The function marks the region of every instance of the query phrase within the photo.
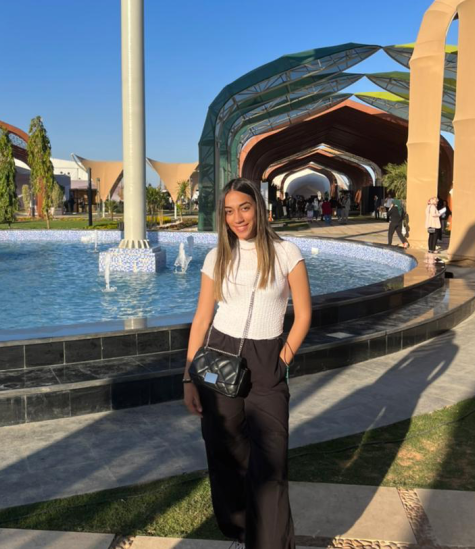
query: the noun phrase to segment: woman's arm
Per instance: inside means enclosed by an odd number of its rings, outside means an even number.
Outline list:
[[[440,217],[441,214],[440,214],[435,205],[431,205],[431,212],[430,212],[432,217]]]
[[[194,317],[191,328],[188,347],[184,378],[189,379],[189,368],[196,353],[203,343],[208,329],[212,321],[215,306],[214,291],[214,281],[206,275],[202,273],[201,282],[201,286],[197,308]],[[202,409],[197,388],[191,383],[184,383],[184,401],[186,406],[191,413],[202,417]]]
[[[309,330],[311,323],[312,310],[310,289],[306,267],[304,261],[300,261],[291,272],[288,276],[289,285],[291,291],[294,310],[294,321],[286,342],[280,354],[280,356],[286,364],[290,363],[303,341]]]

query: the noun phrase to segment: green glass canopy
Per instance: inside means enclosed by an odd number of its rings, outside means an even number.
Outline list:
[[[209,107],[199,144],[200,188],[200,207],[199,230],[213,230],[215,223],[216,199],[218,192],[228,180],[238,175],[240,154],[245,144],[256,136],[300,122],[336,105],[353,95],[339,93],[365,76],[373,83],[386,91],[356,94],[357,99],[406,120],[409,112],[408,108],[410,73],[399,71],[369,74],[353,74],[346,71],[382,49],[392,58],[407,68],[414,49],[414,44],[384,46],[348,43],[337,46],[311,50],[284,56],[251,71],[224,87]],[[446,46],[446,69],[442,113],[442,130],[453,132],[456,91],[457,46]]]
[[[359,93],[355,94],[355,97],[368,104],[405,120],[409,120],[409,101],[397,95],[387,92],[369,92],[365,93]],[[453,133],[453,125],[454,111],[443,105],[442,109],[441,130]]]
[[[377,86],[398,96],[404,99],[409,99],[410,73],[394,71],[394,72],[367,74],[366,77]],[[454,111],[455,110],[456,94],[456,80],[451,78],[445,78],[443,92],[443,105]]]
[[[389,46],[384,47],[383,49],[389,56],[402,65],[407,68],[410,68],[409,63],[414,50],[415,43],[408,44]],[[446,50],[445,63],[445,77],[455,79],[457,73],[458,47],[453,45],[447,45],[445,49]]]
[[[296,117],[293,113],[303,109],[308,113],[322,107],[326,97],[330,97],[343,87],[348,86],[362,76],[356,75],[339,76],[346,70],[377,52],[381,47],[376,45],[348,44],[311,50],[284,56],[253,70],[224,87],[209,107],[199,145],[200,179],[200,211],[199,230],[210,230],[214,227],[217,191],[223,186],[226,179],[237,174],[237,163],[233,154],[242,143],[242,139],[248,130],[268,120],[267,124],[280,126],[291,123],[292,119]]]

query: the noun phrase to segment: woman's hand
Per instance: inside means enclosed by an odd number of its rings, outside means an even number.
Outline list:
[[[198,416],[202,418],[203,417],[202,413],[203,409],[202,408],[198,391],[196,387],[193,383],[184,383],[184,401],[185,405],[190,413]]]

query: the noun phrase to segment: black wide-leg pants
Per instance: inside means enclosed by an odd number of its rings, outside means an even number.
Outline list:
[[[428,233],[428,248],[430,252],[432,252],[436,250],[437,240],[438,235],[437,234],[437,229],[432,233]]]
[[[245,340],[242,353],[251,372],[251,390],[245,398],[231,398],[220,395],[206,388],[200,387],[200,396],[203,408],[202,432],[206,448],[214,512],[219,526],[225,536],[246,543],[246,549],[295,549],[294,531],[288,492],[287,468],[289,404],[289,392],[285,377],[285,365],[279,357],[283,342],[278,338],[270,340]],[[238,352],[240,340],[221,333],[213,328],[209,345],[214,348],[234,353]]]

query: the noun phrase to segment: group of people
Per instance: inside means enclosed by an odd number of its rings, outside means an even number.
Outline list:
[[[448,218],[451,214],[446,201],[437,197],[433,197],[428,200],[425,215],[425,224],[428,234],[428,253],[433,254],[438,253],[439,247],[437,242],[442,241],[443,234],[447,225]],[[388,233],[388,246],[392,245],[394,233],[398,236],[404,248],[408,248],[409,244],[405,235],[405,224],[406,214],[402,201],[393,197],[389,193],[384,203],[384,207],[386,211],[386,219],[389,224]],[[374,196],[375,218],[379,219],[381,199],[376,195]]]
[[[284,218],[291,219],[293,218],[302,219],[306,217],[310,222],[324,221],[327,225],[331,225],[332,217],[336,215],[337,220],[343,224],[347,224],[351,207],[351,195],[347,192],[343,193],[337,198],[330,198],[328,193],[323,194],[319,193],[307,199],[300,195],[293,196],[285,193],[285,199],[277,198],[272,208],[272,217],[276,220]]]

